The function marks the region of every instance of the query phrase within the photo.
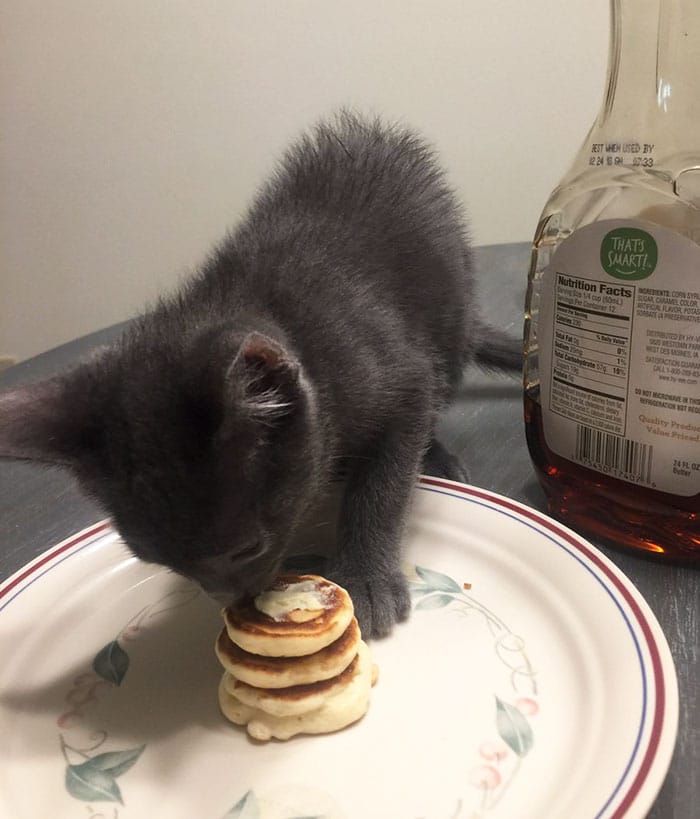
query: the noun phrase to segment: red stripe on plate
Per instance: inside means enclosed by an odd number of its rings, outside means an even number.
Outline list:
[[[637,774],[619,805],[609,819],[621,819],[632,804],[641,789],[658,750],[661,734],[666,701],[665,683],[660,654],[649,623],[629,589],[613,570],[604,562],[598,554],[575,537],[563,529],[554,521],[543,516],[535,510],[520,506],[486,492],[482,492],[465,486],[437,479],[422,477],[419,483],[435,486],[488,501],[490,503],[503,507],[535,522],[540,526],[553,532],[584,555],[599,568],[621,594],[631,610],[645,638],[651,661],[655,686],[655,708],[652,721],[652,727],[647,749]]]
[[[110,527],[110,522],[101,522],[87,529],[43,555],[37,562],[18,575],[0,590],[0,600],[25,580],[56,557],[77,545]]]
[[[536,522],[541,527],[550,530],[584,555],[601,570],[624,598],[634,615],[645,638],[651,659],[655,685],[655,709],[649,743],[637,775],[611,819],[621,819],[640,791],[658,749],[662,727],[665,704],[665,686],[660,655],[649,624],[628,588],[602,559],[581,541],[561,528],[553,521],[541,515],[535,510],[520,506],[498,497],[458,484],[422,476],[420,485],[434,486],[487,501]],[[0,600],[14,588],[52,560],[85,540],[110,528],[110,522],[102,522],[84,531],[47,553],[35,564],[17,576],[0,591]]]

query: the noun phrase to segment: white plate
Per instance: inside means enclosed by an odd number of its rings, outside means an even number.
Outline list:
[[[669,765],[677,730],[677,685],[670,652],[653,614],[629,581],[590,544],[540,513],[482,490],[426,478],[419,484],[406,536],[406,568],[415,591],[413,616],[389,638],[370,646],[381,671],[368,714],[355,726],[332,735],[258,745],[219,715],[216,691],[221,671],[211,647],[221,624],[218,609],[196,589],[170,573],[132,558],[107,523],[98,524],[53,548],[0,586],[0,815],[8,819],[130,817],[273,819],[418,819],[643,817],[653,802]]]

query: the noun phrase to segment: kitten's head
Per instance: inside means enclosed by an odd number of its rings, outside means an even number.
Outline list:
[[[65,375],[0,395],[0,456],[62,464],[74,472],[84,490],[104,506],[132,551],[143,559],[162,564],[200,583],[207,592],[232,599],[261,589],[278,570],[292,534],[316,491],[318,440],[313,391],[294,355],[271,336],[253,331],[238,335],[225,326],[162,342],[143,325],[113,349],[107,349]]]

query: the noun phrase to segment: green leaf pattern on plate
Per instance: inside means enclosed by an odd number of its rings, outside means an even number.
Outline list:
[[[407,572],[416,611],[444,609],[453,604],[462,613],[480,616],[494,639],[494,650],[498,659],[509,672],[508,678],[514,702],[509,702],[504,698],[496,696],[495,736],[481,743],[477,756],[477,765],[471,775],[471,783],[482,791],[483,797],[477,816],[482,816],[495,807],[516,776],[523,760],[534,745],[534,732],[526,714],[536,714],[538,710],[536,673],[525,650],[525,641],[515,633],[494,613],[468,593],[469,586],[461,585],[451,577],[435,570],[416,565],[412,568],[415,573]],[[522,696],[524,686],[527,696]]]
[[[497,713],[497,727],[500,736],[519,757],[524,757],[533,746],[533,732],[527,719],[517,708],[496,697]]]
[[[124,751],[102,753],[90,758],[84,763],[68,766],[66,772],[66,787],[71,795],[84,801],[111,801],[122,802],[121,794],[116,778],[131,768],[143,751],[145,746]]]
[[[248,790],[243,796],[221,819],[260,819],[260,811],[257,798],[253,790]]]
[[[248,790],[244,795],[221,819],[262,819],[260,804],[253,790]],[[296,815],[287,817],[284,819],[324,819],[324,816],[314,815],[308,815],[300,816]]]
[[[122,803],[122,798],[120,790],[114,776],[90,765],[92,760],[88,761],[79,765],[69,765],[66,771],[65,784],[68,792],[74,797],[83,801],[112,801]]]
[[[117,779],[134,766],[145,749],[145,745],[124,750],[115,750],[95,753],[108,739],[107,732],[94,728],[86,718],[85,710],[97,697],[99,686],[109,682],[108,691],[121,686],[129,669],[130,659],[119,639],[134,640],[147,622],[152,621],[164,613],[191,603],[200,594],[199,590],[188,587],[171,591],[148,605],[131,618],[117,635],[97,652],[92,662],[93,678],[88,672],[78,676],[65,698],[71,708],[58,718],[57,724],[62,731],[59,735],[61,750],[66,761],[65,788],[71,796],[84,802],[111,802],[123,806],[123,798]],[[86,748],[76,741],[68,741],[65,733],[82,726],[99,739]],[[232,816],[253,817],[257,814],[239,813]],[[117,819],[120,808],[115,805],[113,817]],[[77,757],[85,761],[74,762]]]
[[[454,601],[453,595],[437,593],[439,594],[430,594],[418,601],[414,607],[417,610],[427,610],[445,607]]]
[[[98,652],[93,661],[93,670],[102,678],[118,686],[121,685],[129,666],[129,657],[116,639],[107,644]]]
[[[138,759],[145,748],[145,745],[130,750],[114,752],[106,752],[95,756],[90,759],[91,766],[110,774],[115,777],[120,776],[132,767]]]
[[[450,592],[460,594],[463,588],[453,579],[445,574],[416,565],[415,567],[416,573],[424,582],[426,587],[431,591],[439,591]]]

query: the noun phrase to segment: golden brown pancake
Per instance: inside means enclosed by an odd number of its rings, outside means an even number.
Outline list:
[[[345,631],[353,617],[353,606],[349,594],[336,584],[316,575],[288,575],[278,577],[267,591],[255,598],[246,600],[239,605],[224,609],[223,614],[228,635],[232,642],[249,653],[269,657],[297,657],[316,653],[338,639]]]
[[[231,641],[225,627],[221,632],[215,644],[215,650],[218,658],[224,669],[241,682],[260,688],[280,688],[303,685],[333,678],[345,670],[355,657],[361,637],[357,620],[353,616],[349,625],[340,637],[321,650],[309,655],[294,657],[272,657],[253,654],[245,651]]]
[[[225,689],[243,704],[263,711],[267,714],[280,717],[297,715],[315,710],[323,705],[325,700],[333,696],[349,684],[357,673],[359,658],[357,652],[348,667],[338,675],[326,680],[282,688],[262,688],[249,685],[228,674],[225,679]]]
[[[356,660],[348,671],[344,684],[332,687],[320,706],[312,710],[297,714],[282,716],[273,715],[243,702],[229,690],[229,676],[224,673],[219,688],[219,701],[222,712],[232,722],[247,726],[248,733],[255,739],[266,740],[273,738],[285,740],[299,733],[315,734],[333,732],[358,720],[367,712],[373,672],[368,646],[361,640]]]

